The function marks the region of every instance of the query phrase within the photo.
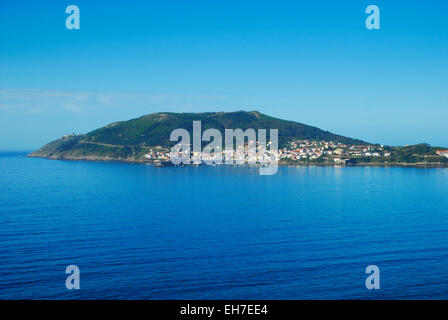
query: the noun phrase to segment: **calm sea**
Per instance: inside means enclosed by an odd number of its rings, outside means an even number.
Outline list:
[[[57,161],[26,158],[20,153],[1,153],[0,158],[0,299],[97,299],[407,299],[448,299],[448,169],[381,168],[367,167],[282,167],[275,176],[259,176],[257,168],[231,167],[157,168],[145,165],[114,163]],[[70,291],[65,288],[65,267],[76,264],[81,270],[81,290]],[[365,286],[365,267],[377,264],[381,273],[381,290],[367,290]]]

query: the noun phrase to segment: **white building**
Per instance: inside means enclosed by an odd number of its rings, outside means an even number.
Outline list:
[[[448,159],[448,150],[439,150],[435,152],[437,153],[436,154],[440,156],[447,157]]]

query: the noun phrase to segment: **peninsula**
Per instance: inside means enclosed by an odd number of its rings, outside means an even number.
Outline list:
[[[217,129],[222,133],[227,129],[278,129],[279,156],[279,164],[288,165],[389,165],[412,166],[448,166],[448,151],[440,147],[433,147],[427,144],[421,144],[409,146],[387,146],[368,142],[339,135],[297,122],[278,119],[255,111],[250,112],[238,111],[236,112],[185,113],[156,113],[125,121],[112,123],[89,133],[78,135],[70,134],[56,140],[29,154],[28,157],[36,157],[52,159],[132,162],[165,165],[169,164],[169,152],[175,142],[170,141],[170,133],[177,128],[184,128],[191,134],[193,130],[192,121],[201,121],[203,130],[211,128]]]

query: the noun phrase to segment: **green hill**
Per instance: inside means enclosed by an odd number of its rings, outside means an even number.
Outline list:
[[[347,144],[366,144],[366,142],[338,135],[310,126],[292,121],[282,120],[262,114],[256,111],[251,112],[237,111],[239,112],[191,113],[156,113],[125,121],[113,123],[84,135],[76,135],[66,136],[50,143],[29,155],[31,157],[41,157],[57,159],[111,160],[130,161],[141,161],[145,153],[152,149],[165,149],[175,144],[175,142],[169,142],[170,134],[174,129],[181,128],[188,130],[192,136],[193,121],[201,121],[203,131],[209,128],[214,128],[220,130],[224,138],[224,129],[278,129],[280,147],[295,139],[320,140],[339,142]]]

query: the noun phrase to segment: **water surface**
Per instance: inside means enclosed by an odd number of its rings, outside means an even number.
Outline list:
[[[278,299],[448,299],[448,169],[438,168],[432,169],[365,167],[281,167],[275,176],[260,176],[256,168],[228,166],[184,168],[157,168],[145,165],[117,163],[58,161],[26,158],[21,153],[1,153],[0,161],[0,299],[7,299]],[[81,273],[81,290],[71,292],[65,288],[65,267],[71,264],[79,266]],[[370,291],[365,288],[365,268],[372,264],[379,265],[381,272],[381,290]]]

